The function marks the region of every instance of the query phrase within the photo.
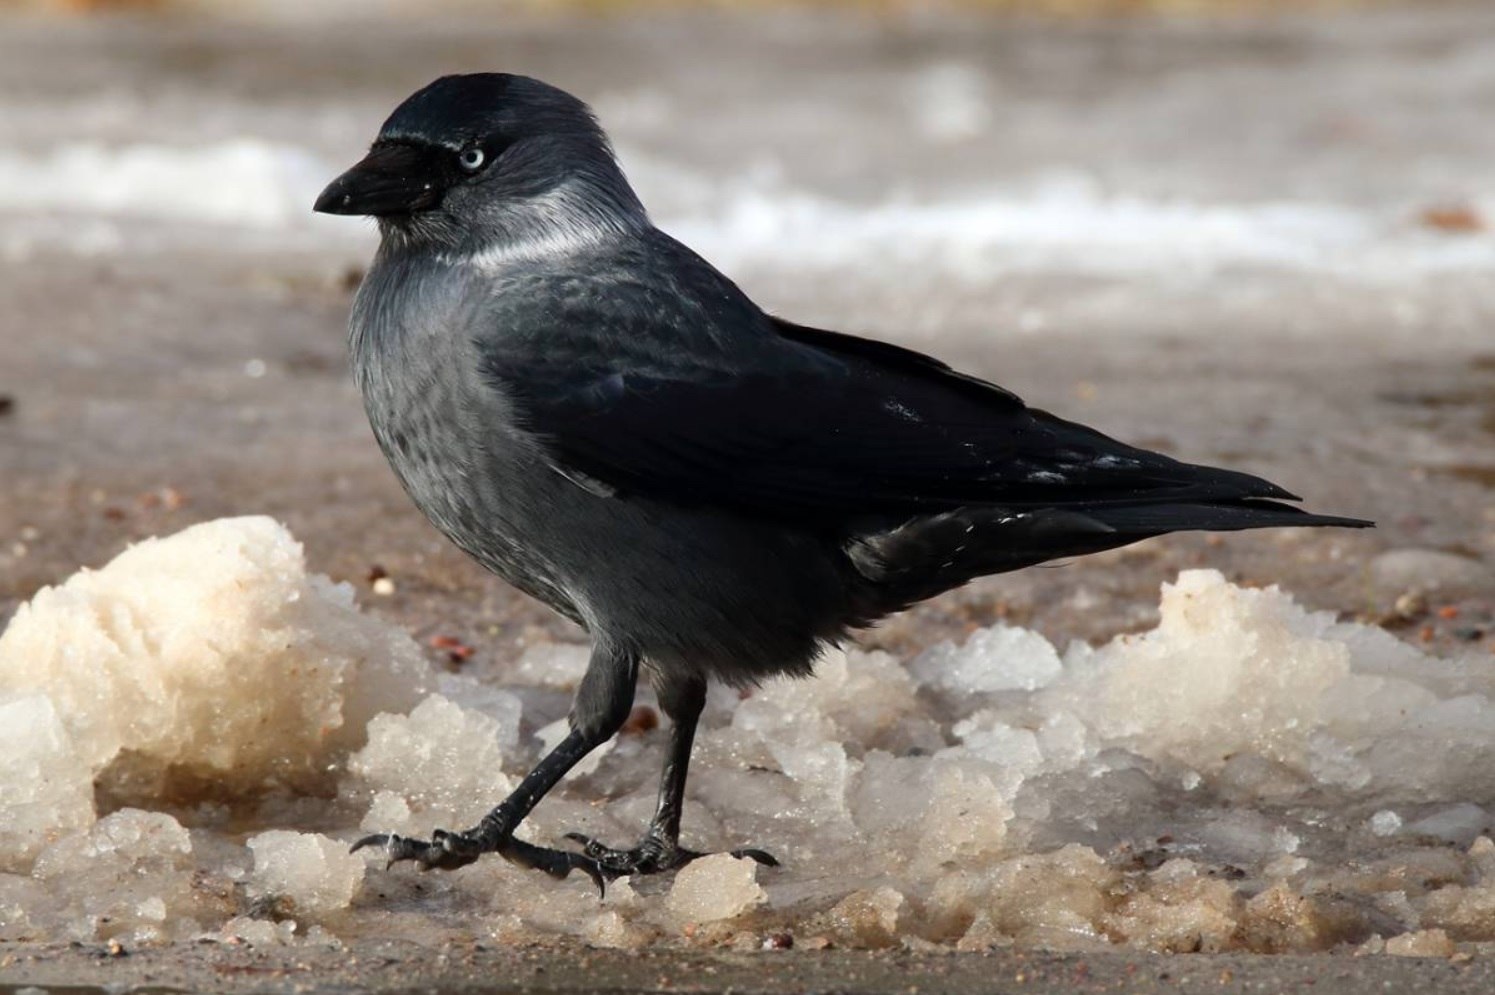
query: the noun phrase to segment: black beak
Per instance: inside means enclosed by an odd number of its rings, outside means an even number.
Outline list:
[[[445,189],[437,150],[424,148],[415,144],[376,144],[361,161],[330,183],[317,199],[313,211],[330,214],[380,216],[409,214],[440,205]]]

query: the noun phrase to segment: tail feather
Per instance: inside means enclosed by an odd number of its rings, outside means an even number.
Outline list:
[[[1087,509],[1084,514],[1119,532],[1153,535],[1177,531],[1231,531],[1271,527],[1372,527],[1371,521],[1335,516],[1317,515],[1277,501],[1251,499],[1233,502],[1106,506]]]
[[[1251,499],[1210,503],[1103,505],[1077,509],[1044,509],[1020,512],[1000,509],[963,509],[911,521],[891,531],[856,538],[847,549],[858,572],[871,583],[875,606],[869,614],[887,614],[985,575],[1011,571],[1057,558],[1095,553],[1175,531],[1230,531],[1274,527],[1369,527],[1374,523],[1358,519],[1312,514],[1274,500]]]

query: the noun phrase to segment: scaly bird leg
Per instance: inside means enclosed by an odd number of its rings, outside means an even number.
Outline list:
[[[577,694],[570,718],[572,731],[522,780],[519,786],[473,828],[460,832],[435,829],[430,841],[382,833],[364,837],[351,846],[353,851],[372,846],[385,847],[390,864],[409,860],[424,869],[454,869],[471,863],[486,853],[496,853],[517,864],[563,878],[573,870],[583,870],[601,889],[609,876],[595,857],[542,847],[514,838],[514,831],[540,801],[583,757],[613,736],[623,724],[632,707],[639,662],[638,653],[599,640]]]
[[[706,854],[680,847],[679,840],[685,786],[695,732],[705,702],[706,688],[704,679],[693,677],[684,680],[660,680],[657,684],[662,709],[672,722],[670,741],[663,769],[656,812],[639,843],[631,849],[615,849],[581,833],[568,833],[567,838],[582,845],[585,857],[595,862],[604,876],[610,880],[621,876],[658,873],[677,868]],[[778,861],[764,850],[744,848],[731,851],[733,856],[751,858],[766,866],[777,866]]]

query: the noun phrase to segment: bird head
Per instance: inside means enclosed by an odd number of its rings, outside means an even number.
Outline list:
[[[375,216],[385,237],[481,250],[492,244],[627,227],[644,218],[643,210],[617,165],[608,140],[587,106],[572,95],[535,79],[510,74],[488,73],[442,77],[409,97],[389,116],[365,158],[329,184],[313,205],[318,213]]]

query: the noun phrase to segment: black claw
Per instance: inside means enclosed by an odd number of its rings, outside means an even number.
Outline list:
[[[597,887],[599,900],[606,899],[606,877],[600,865],[594,860],[579,861],[574,865],[586,873]]]
[[[566,833],[564,838],[581,845],[586,856],[595,859],[603,857],[610,852],[609,848],[596,839],[577,832]]]
[[[519,866],[543,872],[554,878],[564,879],[574,870],[580,870],[589,877],[598,890],[599,897],[605,897],[607,881],[628,872],[604,865],[595,857],[612,852],[597,841],[574,832],[566,837],[586,847],[586,855],[543,847],[510,836],[491,843],[474,833],[456,833],[439,829],[433,831],[430,841],[404,837],[396,834],[374,834],[361,838],[351,846],[350,853],[368,847],[383,847],[388,857],[386,869],[401,861],[413,861],[421,871],[436,869],[451,870],[472,863],[485,852],[495,852]]]
[[[749,858],[764,866],[771,867],[777,867],[781,864],[774,856],[764,850],[753,848],[744,848],[730,851],[732,856],[739,859]]]
[[[557,879],[564,879],[574,870],[580,870],[588,876],[599,890],[599,898],[605,897],[606,883],[606,873],[597,861],[575,853],[542,847],[511,837],[498,848],[499,854],[514,863],[531,869],[540,870]]]
[[[435,830],[430,841],[404,837],[397,834],[373,834],[360,839],[349,849],[352,853],[366,847],[379,846],[385,849],[387,858],[386,869],[401,861],[414,861],[421,870],[458,868],[473,862],[487,849],[481,841],[468,835]]]
[[[601,874],[610,880],[635,874],[651,874],[674,870],[707,854],[683,848],[676,843],[648,833],[640,844],[631,849],[615,849],[607,846],[594,838],[578,832],[565,833],[565,839],[580,845],[587,861],[599,868]],[[734,858],[751,859],[764,866],[779,867],[779,861],[766,851],[754,848],[742,848],[729,851]]]
[[[390,834],[384,834],[374,834],[363,837],[351,845],[349,852],[354,853],[364,848],[373,846],[382,847],[387,846],[391,840]]]

